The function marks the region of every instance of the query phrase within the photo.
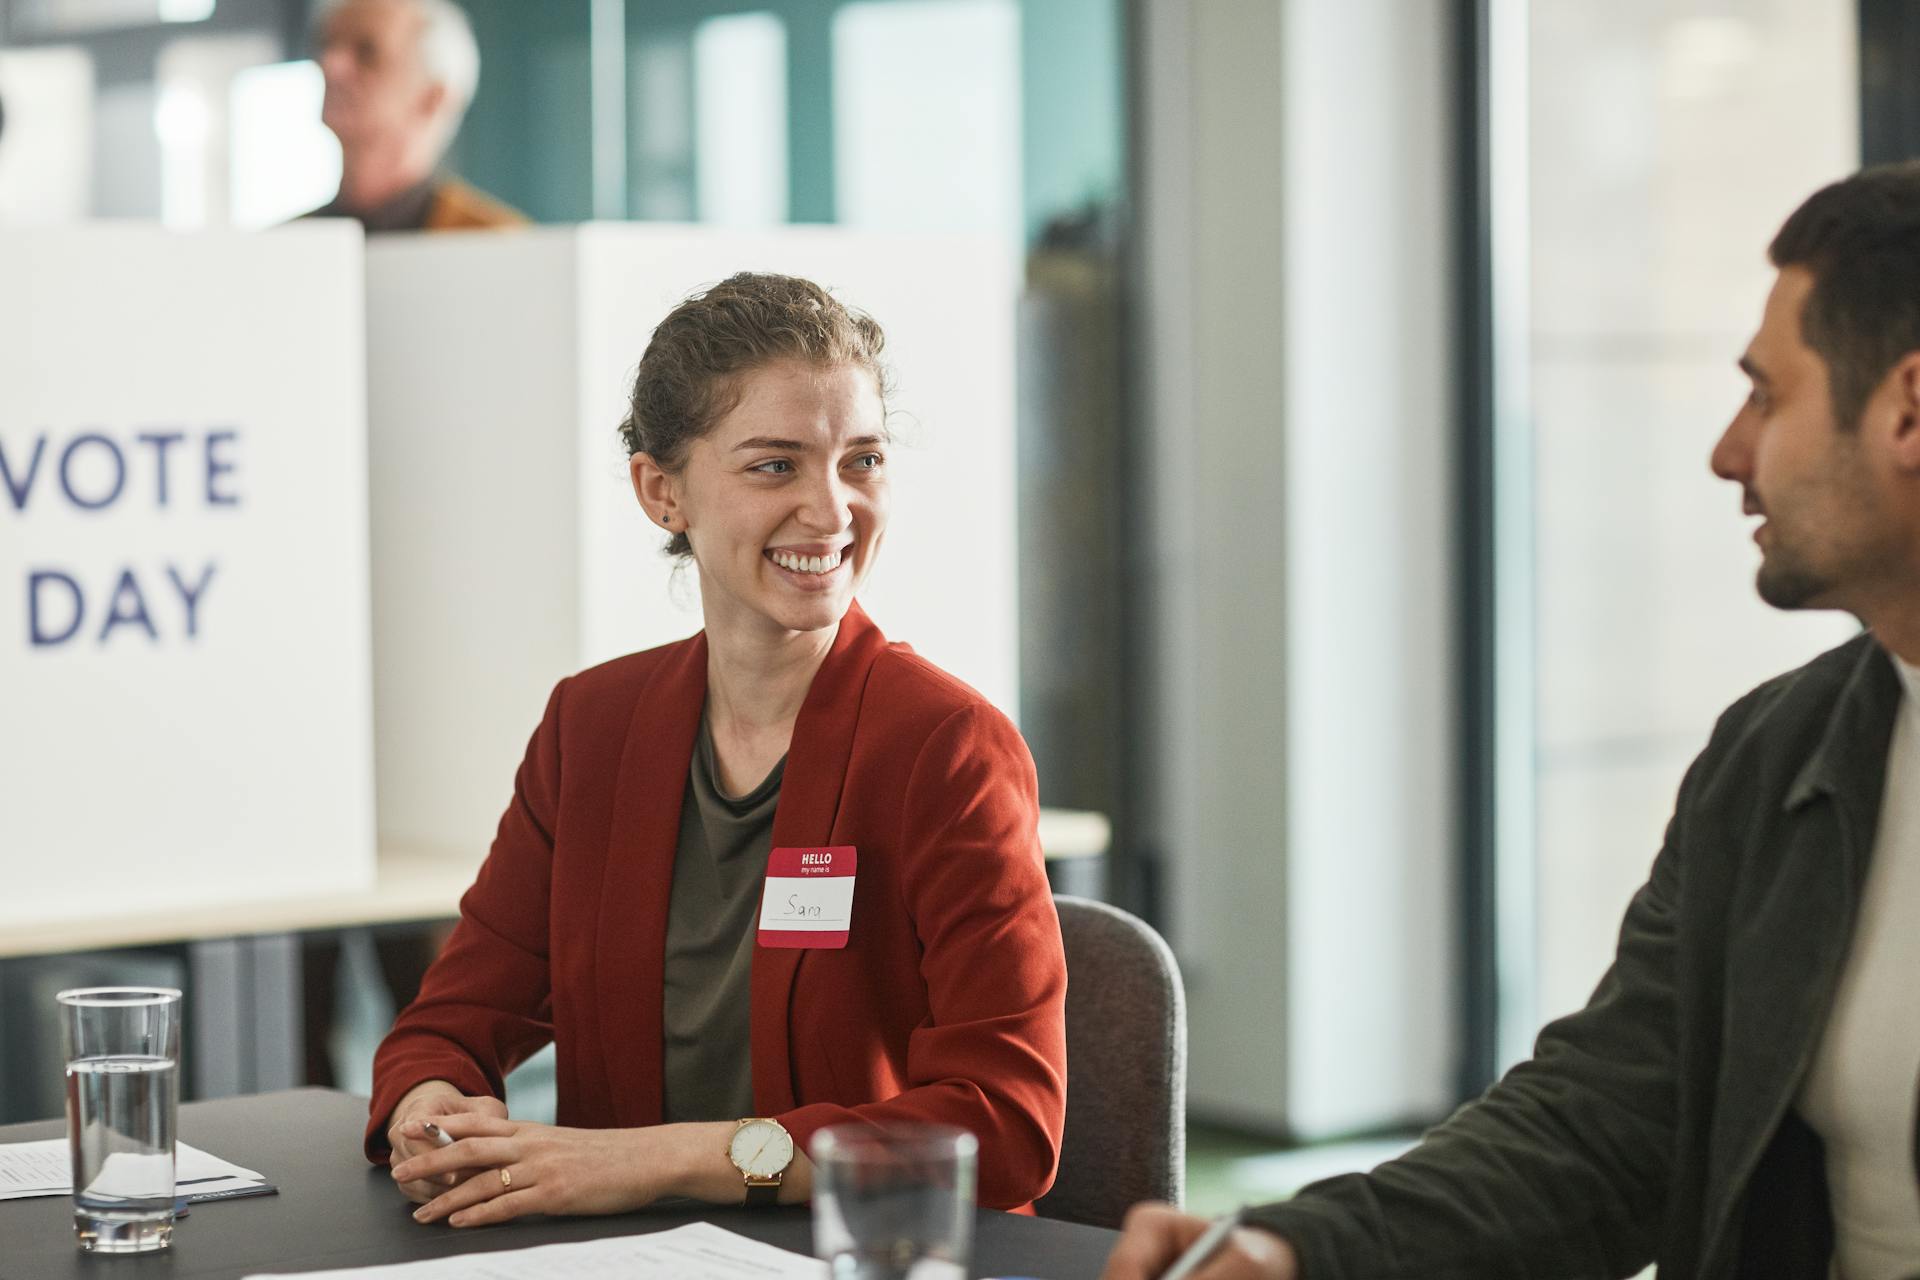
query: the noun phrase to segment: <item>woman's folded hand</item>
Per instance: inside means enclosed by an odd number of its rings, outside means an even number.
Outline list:
[[[505,1121],[508,1107],[498,1099],[490,1096],[467,1096],[447,1081],[430,1080],[410,1090],[395,1107],[387,1132],[390,1168],[398,1168],[416,1156],[443,1148],[423,1128],[425,1121],[439,1122],[453,1116],[481,1116]],[[428,1202],[475,1172],[472,1168],[439,1170],[430,1178],[397,1180],[402,1194],[416,1203]]]
[[[514,1121],[498,1116],[471,1113],[451,1115],[435,1122],[455,1141],[446,1147],[434,1146],[416,1119],[400,1126],[413,1154],[391,1169],[401,1187],[426,1185],[438,1192],[413,1215],[421,1223],[444,1220],[457,1227],[493,1224],[527,1214],[609,1214],[640,1208],[668,1192],[662,1170],[670,1166],[661,1129],[577,1129]],[[455,1186],[439,1180],[450,1174],[460,1177]]]

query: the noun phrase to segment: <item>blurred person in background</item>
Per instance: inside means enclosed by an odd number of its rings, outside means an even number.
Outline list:
[[[1632,1276],[1653,1261],[1662,1280],[1904,1280],[1920,1274],[1915,1088],[1920,1074],[1920,742],[1920,162],[1869,169],[1817,192],[1787,219],[1768,252],[1778,274],[1757,332],[1739,361],[1752,389],[1711,454],[1712,471],[1738,486],[1761,553],[1757,593],[1775,608],[1846,610],[1866,626],[1861,636],[1758,688],[1728,709],[1682,783],[1665,844],[1622,921],[1616,958],[1586,1008],[1543,1029],[1531,1058],[1395,1162],[1313,1185],[1289,1202],[1255,1208],[1193,1280],[1480,1280]],[[1135,1208],[1105,1273],[1107,1280],[1154,1280],[1209,1224],[1163,1205]]]
[[[317,60],[325,80],[322,121],[337,137],[342,149],[342,181],[333,201],[305,216],[356,218],[368,232],[463,230],[514,227],[527,223],[525,216],[439,168],[477,87],[480,65],[478,46],[466,14],[451,0],[326,0],[316,16]]]

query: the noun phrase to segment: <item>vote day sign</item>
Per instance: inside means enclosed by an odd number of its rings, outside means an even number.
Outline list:
[[[0,872],[0,922],[102,916],[365,887],[374,868],[361,234],[351,225],[305,224],[265,234],[170,234],[148,226],[0,229]]]

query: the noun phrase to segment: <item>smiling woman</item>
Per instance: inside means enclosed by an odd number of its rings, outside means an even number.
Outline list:
[[[691,639],[605,664],[559,682],[527,752],[511,803],[448,947],[378,1053],[367,1155],[387,1163],[422,1220],[474,1225],[535,1213],[618,1212],[670,1194],[747,1204],[806,1199],[812,1181],[806,1140],[827,1124],[947,1123],[978,1137],[980,1201],[999,1208],[1025,1207],[1051,1184],[1065,1115],[1064,957],[1038,843],[1034,766],[1015,728],[978,693],[882,635],[854,601],[879,552],[888,517],[886,385],[880,326],[804,279],[743,273],[681,304],[652,334],[622,426],[637,500],[699,574],[705,629]],[[502,1096],[505,1073],[550,1040],[557,1044],[560,1127],[514,1122]],[[751,1153],[785,1152],[775,1169]]]
[[[807,632],[838,621],[871,568],[884,534],[888,503],[883,405],[872,373],[854,364],[815,365],[787,358],[739,376],[736,403],[677,459],[640,451],[630,458],[634,487],[641,503],[699,565],[709,627],[723,610],[729,626]]]

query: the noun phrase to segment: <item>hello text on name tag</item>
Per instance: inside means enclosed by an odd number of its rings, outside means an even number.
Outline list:
[[[848,940],[858,858],[854,846],[773,848],[768,863],[758,933],[759,946],[773,948],[844,948]]]

